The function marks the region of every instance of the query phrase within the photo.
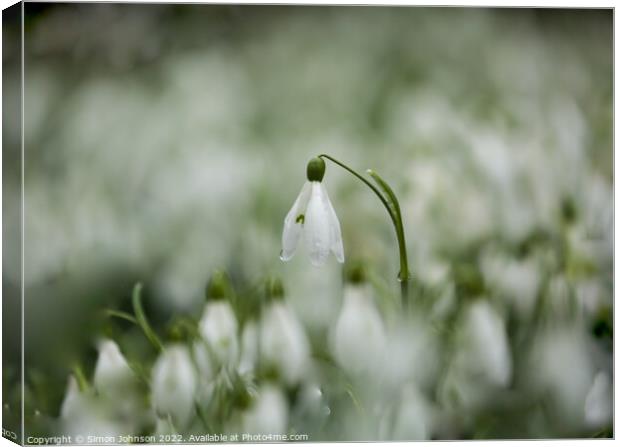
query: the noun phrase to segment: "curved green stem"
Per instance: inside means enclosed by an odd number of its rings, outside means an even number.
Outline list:
[[[80,364],[75,363],[72,368],[74,376],[78,385],[79,392],[83,392],[88,391],[89,387],[88,381],[86,377]]]
[[[132,295],[132,299],[133,307],[137,322],[143,331],[148,340],[152,343],[155,348],[159,351],[163,351],[163,345],[159,338],[151,327],[144,312],[141,301],[141,296],[142,284],[138,282],[134,287]]]
[[[137,325],[139,325],[139,324],[135,317],[132,315],[125,312],[115,310],[111,309],[106,309],[104,312],[106,316],[111,317],[113,317],[125,320]]]
[[[379,190],[366,179],[354,170],[343,163],[326,154],[322,154],[317,157],[322,158],[326,158],[331,161],[338,165],[349,172],[355,176],[369,187],[377,196],[381,201],[390,215],[391,218],[395,225],[393,213],[387,201],[383,196]]]
[[[394,226],[398,242],[400,259],[400,270],[398,275],[398,279],[401,284],[401,291],[403,302],[405,305],[408,300],[408,282],[410,278],[409,273],[406,247],[405,236],[399,202],[391,187],[376,173],[370,169],[366,171],[380,187],[383,193],[365,178],[357,172],[345,164],[326,154],[321,154],[317,157],[327,159],[338,165],[352,174],[360,180],[373,191],[380,200],[388,212]]]

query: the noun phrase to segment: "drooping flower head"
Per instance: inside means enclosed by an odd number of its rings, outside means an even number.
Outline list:
[[[289,410],[287,401],[285,396],[281,389],[275,385],[271,384],[265,384],[258,392],[251,405],[248,409],[242,416],[242,428],[245,433],[256,434],[268,434],[272,435],[285,433],[288,425]]]
[[[380,363],[380,356],[385,346],[385,330],[382,317],[375,305],[370,287],[366,282],[365,272],[361,265],[355,264],[347,271],[347,283],[344,290],[343,304],[339,315],[332,329],[330,336],[331,351],[341,367],[351,373],[355,374],[372,372]]]
[[[299,382],[306,372],[310,359],[310,345],[303,327],[284,299],[284,289],[281,282],[277,279],[269,282],[269,303],[261,316],[259,338],[259,349],[261,361],[265,367],[274,369],[277,374],[288,384],[293,385]]]
[[[312,265],[322,266],[326,261],[331,251],[340,263],[344,263],[344,253],[340,225],[337,217],[322,181],[325,170],[325,162],[319,157],[311,159],[307,167],[307,180],[303,186],[301,191],[285,219],[282,240],[282,249],[280,257],[283,261],[289,261],[294,255],[303,232],[304,242],[309,253]]]
[[[197,377],[189,352],[186,346],[178,344],[168,346],[160,355],[153,367],[151,378],[152,384],[152,403],[158,417],[163,418],[171,417],[175,427],[180,428],[186,427],[194,413],[194,400],[197,388]]]
[[[100,341],[99,346],[99,354],[94,374],[94,383],[95,387],[99,393],[110,394],[124,394],[135,382],[134,375],[120,349],[114,341],[105,339]]]
[[[230,285],[227,274],[216,270],[213,274],[207,287],[206,296],[207,301],[201,318],[199,324],[199,331],[203,340],[208,344],[217,362],[220,366],[225,365],[235,365],[238,361],[239,352],[238,339],[238,321],[231,305],[228,299],[230,294]]]

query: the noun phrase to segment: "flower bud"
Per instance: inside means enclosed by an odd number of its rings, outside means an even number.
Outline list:
[[[324,176],[325,170],[325,163],[323,159],[319,157],[316,157],[311,159],[308,163],[307,168],[307,177],[308,181],[314,181],[321,182]]]
[[[158,417],[156,421],[155,431],[154,432],[156,436],[160,436],[173,435],[177,434],[177,433],[170,420],[170,418],[160,418]]]
[[[258,394],[248,410],[242,416],[242,420],[243,432],[251,434],[268,434],[270,435],[286,433],[288,422],[288,405],[285,397],[280,389],[272,385],[266,385],[259,390]]]
[[[401,403],[397,410],[396,417],[394,422],[393,431],[391,438],[397,440],[411,441],[418,440],[426,440],[430,439],[432,426],[432,411],[426,399],[417,389],[414,385],[410,384],[402,390]]]
[[[197,387],[196,373],[187,348],[182,345],[170,345],[160,355],[153,368],[152,375],[152,402],[157,415],[162,418],[171,417],[175,427],[181,429],[187,426],[194,412],[194,400]]]
[[[194,360],[198,373],[198,382],[197,399],[202,404],[208,403],[212,395],[214,387],[214,381],[215,371],[206,345],[203,340],[196,340],[192,346],[192,352]]]
[[[253,320],[245,323],[242,333],[241,340],[241,356],[238,370],[240,374],[245,374],[251,372],[255,367],[258,355],[258,330],[257,325]]]
[[[297,319],[288,307],[284,301],[273,301],[262,315],[261,325],[260,344],[261,361],[269,368],[274,368],[277,373],[282,376],[285,382],[292,385],[300,380],[306,369],[310,353],[309,343],[301,323]]]
[[[491,383],[498,386],[508,386],[511,377],[512,363],[505,324],[502,318],[486,300],[475,300],[465,311],[463,318],[463,337],[461,341],[462,345],[458,352],[457,362],[470,372],[475,371],[480,377],[484,377]]]
[[[67,388],[60,412],[61,418],[70,419],[80,414],[83,410],[85,401],[85,397],[80,392],[76,378],[72,375],[68,378]]]
[[[96,365],[94,375],[94,385],[97,391],[102,394],[120,396],[126,393],[135,383],[135,377],[125,358],[122,354],[117,344],[111,340],[102,340],[99,344],[99,355]]]
[[[134,433],[134,421],[128,418],[119,417],[114,411],[110,411],[109,407],[105,405],[91,393],[80,391],[77,381],[74,376],[70,376],[68,382],[66,394],[61,407],[60,416],[60,428],[63,434],[74,437],[81,436],[84,434],[95,436],[111,436],[115,437],[121,434]]]
[[[346,285],[344,293],[344,302],[339,316],[332,330],[330,339],[331,349],[341,367],[351,373],[363,373],[372,371],[380,358],[385,342],[385,333],[383,321],[373,302],[368,286],[356,285]]]
[[[228,301],[217,300],[206,304],[202,317],[199,323],[199,330],[203,339],[209,346],[219,363],[229,365],[238,362],[238,325],[236,317]]]

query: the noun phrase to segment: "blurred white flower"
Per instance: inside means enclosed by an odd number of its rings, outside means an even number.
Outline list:
[[[208,349],[204,341],[198,340],[192,345],[192,352],[198,375],[198,381],[197,399],[201,404],[205,404],[210,398],[212,394],[214,386],[214,377],[215,373]]]
[[[510,304],[523,319],[529,316],[534,309],[541,281],[540,267],[533,257],[522,260],[515,260],[503,254],[492,251],[484,251],[481,262],[481,269],[486,283],[507,300]]]
[[[331,414],[331,410],[318,384],[309,382],[302,385],[299,389],[294,405],[291,409],[290,418],[291,431],[301,432],[302,433],[316,430],[316,427],[321,426]]]
[[[111,340],[102,340],[99,344],[99,354],[96,365],[94,375],[94,385],[99,393],[114,395],[122,395],[128,391],[135,383],[135,377],[126,360],[122,354],[117,344]]]
[[[101,405],[106,407],[108,413],[123,420],[136,428],[144,422],[151,416],[146,412],[146,408],[140,395],[137,378],[131,369],[116,343],[111,340],[104,339],[99,342],[99,354],[96,365],[93,379],[98,401]]]
[[[306,247],[310,255],[311,263],[315,266],[321,266],[325,263],[331,250],[340,264],[344,262],[344,255],[340,224],[323,184],[319,181],[307,181],[304,185],[293,206],[285,218],[282,239],[282,249],[280,257],[284,261],[290,260],[295,253],[303,230]]]
[[[170,345],[161,353],[152,370],[152,403],[156,412],[159,417],[171,417],[175,427],[180,428],[187,426],[194,411],[194,402],[197,385],[196,373],[187,348],[182,345]]]
[[[381,364],[390,366],[381,369],[381,375],[383,387],[389,387],[393,390],[401,390],[404,383],[414,381],[419,387],[431,386],[436,379],[439,365],[439,353],[441,352],[434,328],[428,324],[428,318],[421,316],[416,316],[410,319],[400,320],[386,331],[386,337],[384,343],[377,348],[382,351]]]
[[[512,372],[512,360],[504,321],[501,317],[486,300],[479,300],[469,305],[465,311],[462,330],[462,338],[456,356],[456,363],[472,375],[483,377],[490,383],[497,386],[505,386],[509,383]]]
[[[401,402],[397,410],[393,431],[391,439],[407,441],[420,440],[427,440],[431,438],[433,420],[432,409],[426,398],[422,395],[414,385],[410,384],[403,389],[401,397]]]
[[[241,337],[241,353],[238,370],[240,374],[245,374],[250,372],[254,369],[258,355],[258,331],[257,324],[253,321],[251,321],[246,323],[243,329]]]
[[[156,436],[177,434],[177,432],[174,427],[169,417],[160,418],[158,417],[156,421],[156,424],[154,432]]]
[[[223,365],[230,365],[235,364],[238,360],[239,351],[238,342],[238,325],[236,317],[229,302],[222,300],[215,300],[206,304],[202,317],[199,323],[199,328],[201,336],[205,340],[216,357],[218,362]]]
[[[309,342],[302,326],[294,313],[283,300],[273,300],[264,312],[261,319],[260,336],[260,360],[269,366],[275,367],[286,383],[293,384],[298,383],[308,368],[310,353]]]
[[[259,391],[249,409],[245,411],[242,416],[242,426],[244,433],[257,434],[284,434],[287,428],[289,408],[285,397],[282,391],[274,385],[265,385]]]
[[[528,369],[528,375],[534,388],[549,397],[554,409],[553,417],[568,426],[578,427],[584,425],[584,403],[589,390],[591,388],[594,375],[591,359],[592,347],[589,342],[584,327],[580,324],[553,326],[545,328],[537,335],[535,344],[527,363],[536,366]]]
[[[613,390],[611,381],[607,373],[601,371],[595,377],[592,385],[587,394],[584,408],[586,424],[592,427],[600,427],[606,424],[611,424],[613,413]]]
[[[117,436],[121,434],[134,433],[133,421],[128,419],[120,419],[110,412],[108,406],[100,403],[93,395],[80,391],[76,379],[72,376],[70,376],[67,387],[66,393],[61,407],[60,416],[60,421],[62,428],[62,433],[71,436]]]
[[[309,383],[304,385],[299,394],[299,402],[297,406],[296,404],[295,411],[307,417],[326,416],[330,414],[330,409],[324,402],[323,393],[317,384]]]
[[[341,367],[349,372],[369,372],[378,365],[378,361],[385,343],[385,333],[383,321],[373,302],[369,286],[348,284],[344,290],[344,297],[342,309],[330,336],[331,349]]]
[[[80,393],[77,381],[73,375],[71,375],[68,380],[67,387],[62,405],[61,406],[60,414],[62,418],[70,419],[77,416],[84,411],[88,401],[87,397]]]

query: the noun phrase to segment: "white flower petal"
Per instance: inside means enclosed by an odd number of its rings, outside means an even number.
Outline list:
[[[238,351],[239,351],[237,334],[238,324],[236,317],[232,308],[227,301],[216,300],[206,304],[199,325],[199,330],[202,337],[209,345],[213,351],[218,362],[222,365],[236,364],[238,360]]]
[[[181,429],[186,427],[190,421],[194,411],[194,400],[197,389],[197,378],[188,349],[185,345],[176,344],[167,347],[158,358],[153,367],[151,376],[152,388],[152,404],[159,417],[171,417],[175,427]]]
[[[310,356],[310,346],[302,325],[298,320],[295,314],[282,302],[274,302],[265,310],[261,320],[260,333],[260,361],[276,368],[286,383],[292,385],[298,383],[306,372]]]
[[[72,374],[68,380],[67,388],[60,412],[62,418],[70,419],[84,411],[84,400],[85,400],[79,390],[78,382]]]
[[[510,382],[512,371],[512,360],[504,320],[487,301],[479,300],[469,306],[465,314],[463,341],[464,345],[460,352],[467,369],[474,371],[492,383],[499,386],[507,386]]]
[[[289,411],[287,400],[281,389],[273,385],[268,384],[259,389],[256,397],[250,408],[243,413],[241,417],[243,433],[258,434],[278,435],[285,433],[287,428]]]
[[[301,190],[291,209],[285,218],[282,239],[282,250],[280,256],[281,260],[286,261],[290,260],[293,256],[297,248],[299,239],[302,231],[303,226],[302,222],[297,221],[299,215],[304,214],[310,198],[311,192],[311,182],[306,181]]]
[[[99,354],[94,374],[94,383],[95,387],[99,393],[108,394],[125,394],[134,382],[134,378],[133,373],[115,341],[109,340],[102,340],[99,344]]]
[[[329,254],[331,246],[330,227],[330,217],[327,203],[323,197],[323,191],[319,182],[312,182],[312,189],[310,199],[306,211],[304,229],[305,242],[311,259],[311,263],[315,266],[320,266],[325,263]]]
[[[339,221],[330,200],[324,185],[321,183],[322,196],[329,213],[329,218],[330,236],[331,242],[330,247],[339,263],[344,263],[344,252],[341,231]]]
[[[343,306],[330,336],[331,349],[337,361],[343,369],[353,374],[364,372],[371,372],[376,367],[381,364],[380,359],[382,353],[385,348],[385,331],[382,318],[374,304],[368,286],[354,286],[348,285],[344,291]]]

